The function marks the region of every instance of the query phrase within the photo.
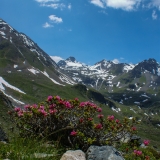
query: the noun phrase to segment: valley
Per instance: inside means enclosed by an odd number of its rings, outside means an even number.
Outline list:
[[[22,107],[26,104],[40,103],[40,102],[45,100],[48,95],[59,95],[64,98],[71,99],[77,97],[82,101],[91,101],[100,105],[103,109],[104,115],[113,115],[120,119],[125,116],[131,120],[134,116],[140,123],[138,126],[140,136],[141,136],[147,139],[151,139],[152,144],[157,147],[160,147],[160,140],[159,136],[160,130],[160,64],[153,58],[137,63],[139,64],[116,63],[112,61],[103,60],[91,66],[85,64],[77,61],[75,57],[70,57],[65,60],[62,60],[57,63],[34,42],[26,35],[17,31],[8,24],[4,20],[0,19],[0,91],[1,123],[6,130],[9,120],[6,121],[7,117],[8,103],[5,102],[3,97],[7,97],[7,101],[12,104],[12,108],[16,106]]]

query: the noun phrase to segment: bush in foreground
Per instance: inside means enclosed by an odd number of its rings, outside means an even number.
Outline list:
[[[137,132],[135,125],[137,123],[134,119],[130,120],[125,118],[121,121],[117,119],[112,115],[108,115],[106,118],[102,113],[102,109],[95,104],[90,102],[81,102],[76,98],[73,100],[65,100],[58,96],[48,96],[46,101],[38,105],[27,105],[22,109],[17,107],[10,114],[20,131],[20,137],[38,137],[42,139],[46,139],[56,141],[64,146],[68,146],[74,148],[79,148],[86,151],[90,145],[115,145],[118,141],[121,145],[121,139],[127,134],[131,136]],[[123,153],[125,154],[127,159],[128,154],[133,154],[137,158],[141,159],[142,155],[143,157],[147,156],[148,152],[146,153],[138,148],[139,143],[129,143],[125,144],[130,148],[127,150],[122,149]],[[98,120],[93,120],[97,117]]]

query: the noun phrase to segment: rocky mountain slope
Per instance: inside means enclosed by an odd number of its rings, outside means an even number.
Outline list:
[[[0,18],[0,89],[4,94],[12,99],[13,103],[18,104],[23,104],[27,102],[27,99],[36,99],[32,93],[37,92],[43,91],[44,93],[45,87],[47,91],[49,86],[53,88],[58,85],[57,89],[69,84],[72,85],[76,83],[65,75],[59,71],[59,68],[55,62],[51,59],[49,55],[44,52],[39,46],[26,35],[17,31],[4,21]],[[37,93],[37,96],[40,96],[40,94]],[[30,97],[27,96],[30,95]],[[49,93],[51,92],[46,92]]]
[[[121,63],[117,63],[110,61],[103,60],[99,62],[92,66],[89,66],[79,62],[73,57],[70,57],[65,60],[62,60],[57,63],[63,73],[67,75],[77,83],[81,83],[87,86],[95,89],[114,100],[122,104],[136,104],[142,106],[142,107],[146,105],[146,103],[148,107],[153,101],[150,99],[158,99],[160,95],[160,65],[155,59],[151,58],[134,65],[132,64]]]

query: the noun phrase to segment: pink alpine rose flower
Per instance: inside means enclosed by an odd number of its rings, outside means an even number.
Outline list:
[[[85,102],[81,102],[79,106],[82,107],[83,107],[87,104]]]
[[[55,104],[51,104],[50,106],[49,104],[49,109],[53,109],[56,105]]]
[[[88,117],[88,121],[92,121],[94,119],[90,117],[89,119]]]
[[[75,98],[75,101],[79,101],[79,99],[77,98]]]
[[[19,117],[22,117],[23,115],[23,111],[21,110],[17,113]]]
[[[100,124],[96,124],[95,127],[97,129],[102,129],[102,127],[103,129],[102,124],[98,123]]]
[[[46,111],[42,109],[38,109],[38,110],[43,116],[47,116],[47,112]]]
[[[142,151],[138,150],[134,150],[134,154],[138,156],[141,156],[142,155]]]
[[[52,96],[48,96],[47,101],[51,101],[53,97]]]
[[[64,103],[66,107],[67,108],[69,109],[73,107],[71,105],[70,102],[67,101]]]
[[[70,134],[72,136],[76,136],[77,134],[77,132],[73,130]]]
[[[112,116],[108,116],[108,120],[110,121],[114,120],[114,115],[110,115]]]
[[[39,108],[42,110],[44,110],[44,106],[41,105]]]
[[[79,122],[82,123],[84,122],[84,119],[82,118],[80,118]]]
[[[144,140],[143,142],[145,146],[148,146],[150,142],[149,140]]]
[[[14,108],[15,113],[16,112],[18,112],[22,109],[19,107],[18,107]]]
[[[56,113],[58,111],[55,109],[51,110],[53,109],[49,109],[49,113],[52,114]]]
[[[114,121],[117,123],[121,122],[117,119]]]
[[[24,108],[26,110],[28,110],[30,107],[30,105],[25,105]]]
[[[98,117],[99,118],[103,118],[105,116],[103,114],[99,114]]]
[[[136,131],[137,130],[135,126],[134,125],[131,129],[132,131]]]
[[[33,104],[32,107],[33,108],[37,108],[38,107],[37,104]]]
[[[56,98],[58,100],[62,99],[60,97],[60,96],[57,95]]]
[[[102,112],[102,108],[97,108],[97,112]]]

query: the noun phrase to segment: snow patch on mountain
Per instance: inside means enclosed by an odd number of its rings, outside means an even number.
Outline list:
[[[54,78],[50,78],[50,77],[46,71],[42,72],[41,70],[41,73],[47,77],[53,82],[56,84],[64,86],[66,85],[61,84],[53,79]]]
[[[157,75],[160,76],[160,68],[158,68],[157,71]]]
[[[117,88],[120,84],[120,83],[119,81],[116,86]]]
[[[29,40],[29,38],[25,35],[21,33],[20,36],[23,37],[23,41],[26,45],[31,46],[35,45],[34,44],[33,41]]]
[[[3,90],[1,90],[5,96],[6,96],[11,99],[15,102],[19,104],[20,104],[24,105],[25,103],[14,98],[10,95],[6,94]]]
[[[7,35],[2,31],[0,31],[0,34],[3,36]]]
[[[144,97],[151,98],[145,94],[140,95]]]
[[[79,83],[79,82],[83,82],[81,81],[83,80],[77,77],[72,77],[73,80]]]
[[[27,70],[36,75],[37,73],[41,73],[39,71],[34,69],[35,68],[32,68]]]
[[[119,108],[111,107],[112,110],[118,113],[119,112],[122,110]]]
[[[125,64],[124,68],[123,66],[123,71],[126,71],[127,72],[131,70],[136,66],[132,64]]]
[[[19,66],[15,64],[14,63],[14,68],[17,68]]]
[[[0,90],[3,91],[5,90],[4,85],[7,87],[12,89],[21,93],[25,94],[27,94],[16,87],[12,85],[11,85],[1,77],[0,78]]]

